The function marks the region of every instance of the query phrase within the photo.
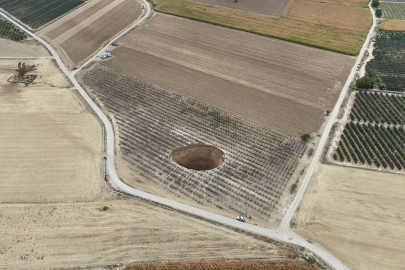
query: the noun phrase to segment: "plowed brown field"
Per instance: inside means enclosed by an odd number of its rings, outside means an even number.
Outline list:
[[[340,54],[299,45],[292,43],[264,37],[248,33],[176,17],[164,14],[158,14],[120,40],[124,46],[113,51],[114,58],[103,62],[104,65],[117,69],[158,86],[205,103],[258,124],[289,135],[297,135],[318,131],[324,119],[324,110],[332,109],[355,58]]]
[[[53,46],[61,57],[67,67],[71,69],[83,63],[110,40],[127,27],[137,21],[142,14],[141,3],[137,0],[94,0],[37,32],[42,37]]]

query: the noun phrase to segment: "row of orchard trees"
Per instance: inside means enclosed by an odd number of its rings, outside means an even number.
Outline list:
[[[350,122],[346,125],[340,140],[335,154],[333,156],[334,160],[338,160],[363,164],[374,165],[378,167],[382,166],[384,168],[396,169],[400,170],[405,167],[405,130],[401,127],[386,127],[382,125],[362,124]]]
[[[28,37],[27,36],[24,32],[21,31],[17,28],[11,23],[7,21],[0,19],[0,37],[10,39],[15,41],[19,41],[24,39]]]

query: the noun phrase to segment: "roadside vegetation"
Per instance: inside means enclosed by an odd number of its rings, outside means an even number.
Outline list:
[[[320,6],[318,2],[314,1],[309,1],[293,0],[282,18],[275,17],[213,5],[186,0],[153,0],[155,10],[161,12],[183,17],[250,32],[276,38],[325,49],[339,52],[351,55],[357,55],[363,43],[372,20],[370,12],[365,1],[354,2],[354,3],[342,0],[337,3],[330,1]],[[339,12],[332,16],[328,14],[334,14],[337,9]],[[309,5],[303,12],[302,8]]]
[[[11,23],[7,21],[0,19],[0,38],[4,38],[9,39],[16,41],[19,41],[24,39],[28,37],[27,36],[24,32],[21,31],[17,28]]]
[[[84,3],[84,0],[45,0],[41,1],[35,0],[0,0],[0,7],[2,8],[20,20],[24,23],[35,29],[52,20],[62,15],[72,9]]]

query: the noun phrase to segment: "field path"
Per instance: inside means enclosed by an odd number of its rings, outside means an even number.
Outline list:
[[[114,133],[112,125],[106,116],[87,94],[75,79],[73,74],[69,72],[56,52],[51,46],[5,14],[0,11],[0,15],[11,22],[45,46],[55,58],[61,69],[69,78],[85,101],[86,101],[103,123],[106,131],[107,171],[111,181],[116,187],[126,193],[162,204],[186,212],[235,228],[261,235],[280,241],[301,246],[314,253],[334,269],[341,270],[349,270],[346,266],[332,255],[319,247],[310,243],[298,236],[292,234],[289,223],[298,205],[301,200],[312,174],[314,168],[321,154],[329,132],[333,122],[336,117],[348,85],[354,75],[354,66],[343,90],[338,102],[333,111],[327,126],[322,136],[321,141],[316,151],[314,158],[308,171],[304,182],[301,186],[293,203],[289,209],[281,227],[281,232],[259,227],[252,224],[245,223],[191,206],[143,192],[135,189],[121,182],[115,170],[114,137]],[[150,4],[144,0],[146,11],[146,15],[128,29],[119,35],[103,48],[101,52],[105,51],[112,42],[126,34],[133,28],[142,23],[151,15],[152,11]],[[365,44],[362,49],[363,53],[377,22],[373,15],[373,25],[370,30]],[[360,54],[356,64],[360,61],[362,53]]]

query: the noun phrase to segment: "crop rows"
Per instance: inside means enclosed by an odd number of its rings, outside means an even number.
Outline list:
[[[379,30],[377,34],[373,52],[374,58],[367,63],[368,68],[376,72],[380,77],[388,90],[401,91],[405,90],[405,33],[401,32],[395,32]]]
[[[98,66],[84,76],[84,83],[92,88],[97,98],[114,116],[118,124],[119,143],[124,159],[130,163],[134,171],[168,191],[180,197],[187,198],[203,204],[268,218],[277,210],[281,195],[288,190],[287,184],[295,171],[299,160],[306,148],[305,144],[293,138],[261,128],[208,106],[156,87],[127,75],[102,66]],[[213,144],[225,152],[225,163],[214,170],[204,171],[187,170],[168,159],[171,149],[192,143]]]
[[[11,23],[7,21],[0,19],[0,37],[10,39],[15,41],[19,41],[24,39],[28,37],[27,36],[24,32],[21,31],[17,28]]]
[[[84,0],[0,0],[0,7],[2,8],[32,28],[37,28],[46,23],[62,15],[72,9],[85,2]]]
[[[373,166],[390,170],[401,170],[405,168],[405,131],[404,127],[405,121],[405,98],[400,95],[393,95],[363,92],[357,92],[354,104],[350,113],[350,117],[339,139],[337,147],[333,157],[335,161],[354,163],[355,164]]]
[[[320,269],[316,265],[307,263],[306,261],[300,260],[247,260],[230,261],[224,260],[209,260],[205,261],[190,261],[147,263],[137,263],[129,265],[124,269],[129,270],[243,270],[247,269],[252,270],[267,270],[271,269],[296,270],[316,270]]]
[[[405,98],[401,95],[391,95],[379,93],[365,92],[356,92],[356,98],[350,113],[350,120],[355,121],[374,123],[379,123],[391,125],[405,125]]]
[[[380,4],[380,8],[381,8],[383,12],[383,16],[385,19],[389,19],[404,20],[405,18],[405,3],[393,3],[381,2]]]

